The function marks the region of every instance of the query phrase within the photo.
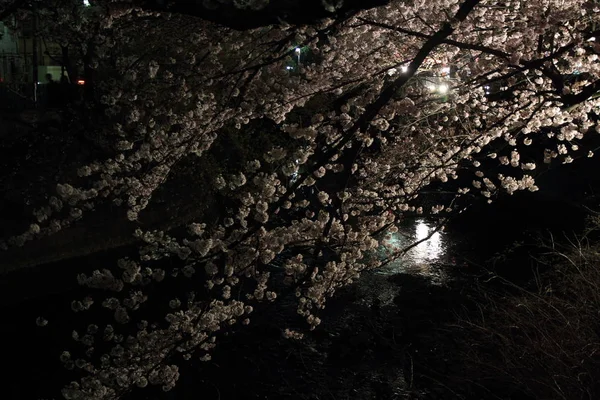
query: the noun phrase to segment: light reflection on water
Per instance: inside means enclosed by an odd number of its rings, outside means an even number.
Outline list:
[[[409,255],[413,261],[413,262],[418,263],[437,260],[443,255],[444,249],[440,232],[435,232],[429,239],[418,245],[409,252]],[[435,227],[428,226],[426,222],[422,220],[416,220],[416,231],[415,240],[418,241],[425,239]]]
[[[445,234],[436,232],[428,239],[412,248],[402,257],[392,262],[380,269],[377,273],[382,274],[389,275],[397,273],[408,273],[421,275],[429,277],[432,281],[442,284],[445,279],[443,272],[436,264],[442,261],[446,255],[447,246]],[[406,247],[417,241],[425,239],[436,226],[423,219],[418,219],[402,224],[399,228],[399,232],[391,234],[390,240],[386,241],[384,246],[380,246],[380,255],[382,258]]]

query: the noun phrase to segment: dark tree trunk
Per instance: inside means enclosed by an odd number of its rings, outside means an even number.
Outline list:
[[[69,50],[69,46],[61,46],[62,58],[62,64],[67,73],[69,80],[72,84],[74,84],[77,77],[76,74],[75,69],[70,58]]]
[[[95,98],[95,69],[92,65],[94,57],[95,49],[95,45],[92,39],[87,44],[87,51],[85,52],[84,59],[84,99],[87,101],[94,102]]]

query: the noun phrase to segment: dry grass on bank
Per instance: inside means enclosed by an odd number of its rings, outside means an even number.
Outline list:
[[[452,376],[448,378],[449,386],[456,390],[457,397],[472,398],[477,394],[486,398],[513,399],[560,399],[567,400],[600,398],[600,219],[596,219],[584,235],[574,238],[565,236],[560,239],[550,237],[543,241],[541,256],[535,258],[536,265],[545,267],[546,272],[536,274],[530,286],[522,287],[498,276],[477,285],[475,289],[475,308],[461,314],[456,322],[443,328],[443,334],[451,334],[456,340],[458,350],[453,356]]]

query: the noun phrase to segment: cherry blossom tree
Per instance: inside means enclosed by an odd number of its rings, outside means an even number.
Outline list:
[[[100,306],[113,311],[115,323],[91,323],[85,334],[73,333],[82,357],[62,354],[66,367],[82,369],[88,375],[64,388],[65,398],[116,399],[136,386],[159,385],[170,391],[178,377],[177,363],[196,357],[207,361],[220,333],[239,323],[248,324],[254,308],[290,293],[297,299],[297,313],[312,329],[320,323],[319,312],[338,289],[358,279],[362,273],[388,263],[371,255],[397,229],[395,223],[409,213],[445,216],[453,212],[459,199],[474,195],[492,199],[500,192],[536,191],[535,173],[546,164],[566,163],[594,154],[586,139],[600,132],[597,122],[599,75],[597,28],[599,5],[592,0],[489,1],[481,0],[393,1],[379,7],[339,14],[307,25],[279,24],[242,32],[184,15],[158,13],[118,2],[90,13],[98,28],[93,34],[94,50],[85,67],[95,70],[91,114],[95,115],[94,137],[109,155],[79,168],[78,178],[58,185],[48,204],[40,206],[29,230],[10,238],[5,246],[24,245],[40,236],[56,234],[108,202],[123,208],[123,217],[136,224],[141,213],[152,207],[153,196],[185,158],[205,159],[227,132],[247,133],[253,124],[273,127],[273,136],[286,139],[249,155],[245,163],[225,163],[215,170],[207,189],[219,202],[218,212],[205,220],[189,221],[186,232],[151,231],[138,226],[139,254],[118,261],[116,267],[77,276],[95,295],[72,302],[74,312]],[[435,184],[449,187],[453,195],[433,204],[425,198],[425,189]],[[281,327],[286,337],[301,337],[299,330]],[[157,310],[149,321],[143,309]],[[152,300],[172,296],[165,305]],[[165,258],[173,261],[169,270],[163,267]],[[406,249],[399,249],[390,258],[401,256]]]

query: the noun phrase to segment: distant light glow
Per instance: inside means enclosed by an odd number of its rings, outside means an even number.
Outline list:
[[[586,41],[596,41],[596,38],[595,37],[591,37]]]
[[[440,84],[437,89],[439,93],[444,94],[446,94],[447,93],[449,89],[448,85],[444,84]]]
[[[287,71],[288,70],[292,70],[294,68],[290,66],[286,66]]]
[[[397,69],[396,68],[392,68],[388,70],[387,73],[390,77],[391,76],[397,73]]]
[[[298,47],[295,48],[295,53],[298,54],[300,54],[301,53],[301,49]]]
[[[77,80],[77,84],[79,85],[83,85],[85,84],[85,80]]]
[[[83,5],[87,7],[90,6],[91,6],[90,1],[88,0],[83,0]]]
[[[408,66],[404,65],[405,66],[401,66],[401,71],[402,73],[406,73],[408,70]]]

